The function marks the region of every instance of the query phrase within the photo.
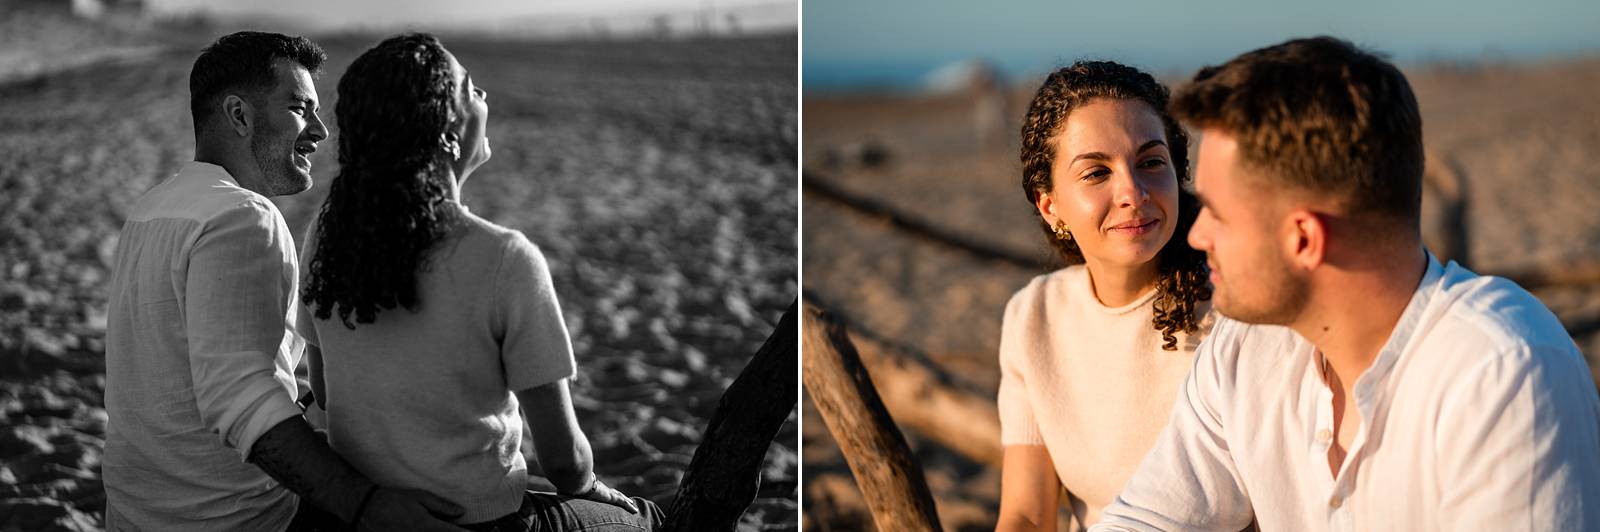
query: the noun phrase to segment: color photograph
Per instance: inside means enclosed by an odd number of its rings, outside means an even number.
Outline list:
[[[1492,405],[1491,387],[1422,399],[1363,397],[1378,390],[1427,390],[1424,353],[1465,357],[1474,350],[1441,345],[1471,338],[1483,352],[1499,341],[1480,336],[1514,315],[1556,350],[1531,378],[1566,378],[1527,388],[1561,416],[1575,416],[1578,469],[1594,465],[1594,388],[1600,341],[1600,174],[1592,145],[1600,136],[1600,40],[1584,21],[1600,20],[1596,5],[1558,0],[1508,8],[1481,2],[1283,4],[1240,0],[1218,3],[1150,2],[1092,6],[1057,2],[942,5],[810,1],[803,6],[802,284],[804,304],[803,529],[808,530],[1083,530],[1208,529],[1475,529],[1518,515],[1560,529],[1582,528],[1596,495],[1525,496],[1529,506],[1499,507],[1524,493],[1484,483],[1475,492],[1424,498],[1432,474],[1384,465],[1427,437],[1482,436],[1456,444],[1471,456],[1526,456],[1493,438],[1560,433]],[[1261,189],[1300,190],[1325,203],[1290,208],[1258,197],[1232,207],[1225,184],[1229,160],[1253,173],[1300,180]],[[1512,296],[1463,295],[1446,314],[1498,307],[1496,317],[1445,327],[1423,297],[1489,282]],[[1269,383],[1275,374],[1251,361],[1305,369],[1306,384],[1215,396],[1247,378]],[[1464,473],[1489,472],[1489,463],[1446,463],[1448,445],[1402,459]],[[1226,351],[1270,330],[1297,332],[1280,350]],[[1404,410],[1403,404],[1473,405],[1477,418]],[[1487,505],[1456,513],[1484,518],[1471,523],[1435,515],[1440,500]],[[1288,457],[1252,445],[1274,438],[1281,424],[1284,444],[1322,450]],[[1335,338],[1365,338],[1367,359],[1346,365]],[[1248,245],[1239,225],[1272,215],[1271,235]],[[1196,440],[1235,445],[1236,464],[1203,452]],[[1290,390],[1320,390],[1340,398],[1297,402]],[[1474,382],[1453,368],[1479,367],[1463,357],[1440,382]],[[1303,489],[1265,469],[1321,483]],[[1467,419],[1500,424],[1494,429],[1448,425]]]

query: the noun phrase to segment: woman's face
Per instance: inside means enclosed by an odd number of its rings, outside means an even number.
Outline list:
[[[1040,195],[1036,205],[1045,221],[1055,228],[1057,220],[1063,221],[1091,267],[1108,266],[1136,267],[1152,261],[1174,233],[1177,218],[1178,184],[1161,119],[1148,105],[1138,100],[1097,99],[1072,111],[1058,136],[1052,141],[1055,151],[1052,173],[1053,191]]]
[[[454,162],[453,170],[460,181],[464,181],[471,172],[490,158],[491,151],[486,133],[486,124],[488,117],[487,92],[475,85],[469,73],[456,59],[453,54],[445,52],[451,65],[452,75],[458,88],[456,96],[459,115],[454,126],[460,148],[460,156]]]

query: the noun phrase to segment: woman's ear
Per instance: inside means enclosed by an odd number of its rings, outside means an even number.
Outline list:
[[[452,131],[447,131],[440,136],[441,145],[444,151],[451,154],[453,159],[458,160],[460,157],[460,150],[459,135]]]
[[[1058,218],[1055,212],[1054,202],[1052,197],[1048,192],[1040,191],[1035,198],[1035,204],[1041,216],[1047,224],[1054,226]]]

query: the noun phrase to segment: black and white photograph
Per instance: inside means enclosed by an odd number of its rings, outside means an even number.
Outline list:
[[[784,0],[625,0],[536,2],[84,0],[0,0],[0,530],[798,530],[798,3]]]

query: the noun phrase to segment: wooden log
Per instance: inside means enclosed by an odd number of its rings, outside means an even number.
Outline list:
[[[846,459],[880,530],[942,531],[931,494],[920,466],[912,457],[908,445],[875,391],[872,380],[842,326],[821,311],[808,305],[804,314],[803,331],[804,356],[802,370],[805,387]]]
[[[802,172],[803,192],[818,198],[835,201],[864,215],[882,220],[912,235],[922,237],[934,242],[965,251],[981,258],[1008,262],[1024,267],[1046,271],[1053,268],[1053,255],[1043,254],[1031,256],[994,243],[970,237],[899,209],[886,202],[861,194],[854,193],[810,171]]]
[[[846,332],[860,359],[870,374],[879,397],[897,423],[974,461],[998,467],[1002,464],[1004,451],[1000,441],[1000,426],[995,389],[976,385],[950,374],[927,354],[916,351],[914,347],[893,345],[856,332]],[[809,305],[827,307],[827,299],[807,290],[805,297]]]
[[[871,374],[878,393],[889,412],[898,423],[975,461],[998,467],[1002,463],[1004,451],[999,438],[1001,431],[995,395],[981,394],[955,383],[953,378],[940,369],[924,362],[914,355],[884,344],[852,334],[848,337],[853,343],[862,362]]]
[[[733,531],[740,517],[757,497],[762,464],[772,441],[798,400],[798,383],[795,373],[798,360],[797,300],[783,314],[775,329],[722,396],[669,509],[665,531]]]

